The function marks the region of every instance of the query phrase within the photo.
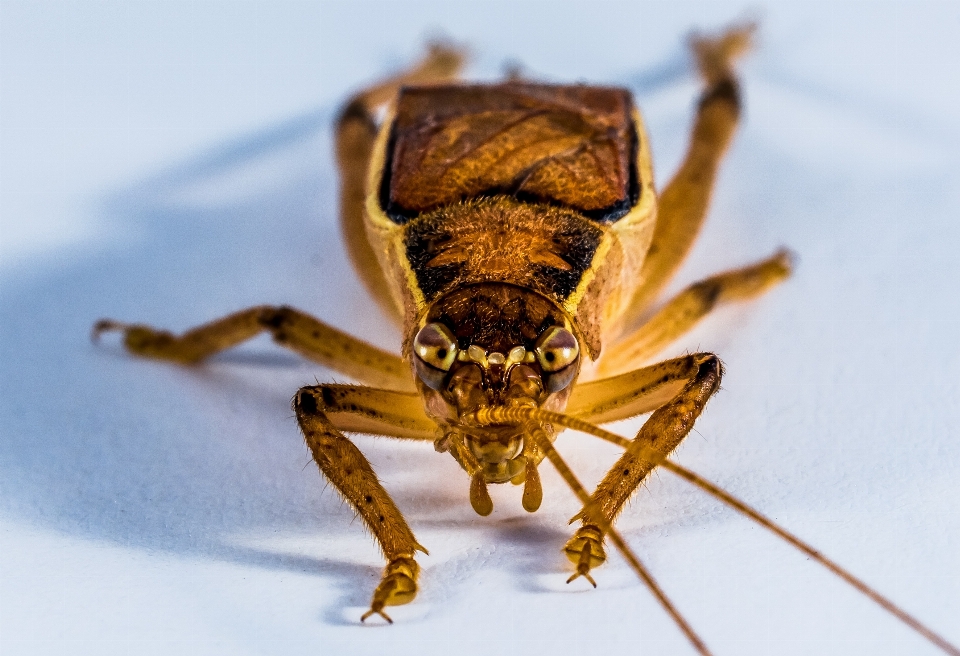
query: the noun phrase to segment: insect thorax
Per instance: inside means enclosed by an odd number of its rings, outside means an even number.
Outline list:
[[[404,89],[398,98],[380,191],[383,210],[398,223],[461,200],[503,194],[524,200],[569,208],[603,224],[617,221],[637,203],[641,190],[636,161],[638,138],[632,115],[633,107],[630,95],[625,89],[603,87],[546,85],[515,82],[495,85],[461,85]]]
[[[521,324],[508,328],[506,317],[523,309],[539,317],[541,333],[551,321],[571,326],[592,359],[599,355],[601,328],[609,299],[616,301],[625,280],[632,280],[636,267],[623,267],[623,234],[629,234],[631,252],[645,253],[655,214],[655,201],[648,169],[649,158],[639,139],[643,129],[627,90],[615,88],[508,83],[497,85],[404,88],[379,139],[373,160],[367,207],[369,236],[393,287],[394,297],[404,310],[408,340],[428,321],[427,317],[474,305],[471,328],[457,327],[488,343],[529,342],[530,318],[513,315]],[[494,305],[497,309],[488,317],[481,314]],[[543,324],[545,316],[560,315]],[[494,283],[503,289],[492,293]]]

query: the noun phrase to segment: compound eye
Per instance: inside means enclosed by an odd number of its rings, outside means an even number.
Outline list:
[[[457,358],[458,351],[456,341],[450,330],[444,325],[437,323],[432,323],[423,327],[414,338],[413,349],[419,359],[431,367],[445,372],[449,370]]]
[[[572,364],[577,358],[579,354],[579,346],[575,337],[571,332],[560,326],[552,326],[544,332],[539,339],[535,348],[535,355],[542,370],[549,373],[556,372]]]
[[[537,343],[535,350],[535,356],[544,374],[544,382],[548,392],[553,393],[564,389],[570,385],[576,375],[578,369],[575,365],[579,355],[579,345],[574,335],[569,331],[559,326],[553,326],[543,333]]]

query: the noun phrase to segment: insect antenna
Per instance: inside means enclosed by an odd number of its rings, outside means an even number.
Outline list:
[[[866,596],[944,652],[953,656],[960,656],[959,649],[861,580],[796,536],[745,503],[694,472],[674,463],[652,448],[628,439],[573,416],[532,407],[489,407],[474,412],[477,423],[503,423],[523,421],[548,423],[561,426],[595,436],[625,448],[629,448],[643,458],[674,473],[781,538],[820,564]]]

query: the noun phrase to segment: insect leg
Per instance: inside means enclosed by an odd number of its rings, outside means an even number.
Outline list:
[[[773,533],[845,581],[947,654],[960,656],[960,650],[861,580],[799,538],[735,497],[694,472],[669,460],[659,444],[652,440],[648,443],[639,440],[643,429],[636,440],[628,440],[580,418],[539,408],[523,407],[489,407],[476,410],[470,418],[482,425],[520,421],[549,423],[590,434],[622,447],[634,456],[638,456],[677,475]],[[604,531],[641,577],[646,581],[644,574],[634,565],[635,561],[612,526],[612,518],[608,521],[603,512],[597,512],[598,502],[597,492],[586,501],[575,485],[576,478],[563,472],[566,466],[556,462],[560,457],[555,454],[551,460],[584,503],[584,509],[574,520],[591,513],[599,525],[596,530],[598,545]],[[553,445],[533,431],[536,440],[547,455]],[[679,428],[684,433],[690,430],[682,425],[697,418],[693,415],[681,420]],[[716,358],[708,354],[703,354],[707,359],[700,366],[700,373],[710,368],[709,358]],[[591,554],[590,549],[584,549],[588,560]],[[699,382],[709,383],[709,375]],[[699,375],[687,388],[700,379]],[[717,377],[723,372],[718,368]],[[616,467],[607,477],[615,473]]]
[[[375,113],[378,106],[390,100],[403,85],[437,82],[454,78],[464,59],[464,52],[446,46],[434,45],[424,59],[411,69],[359,92],[348,101],[339,115],[336,128],[336,153],[341,182],[340,197],[341,227],[349,254],[355,268],[369,291],[388,314],[399,322],[400,316],[394,304],[378,260],[370,245],[365,231],[363,210],[368,166],[377,131]]]
[[[669,599],[647,569],[612,525],[608,523],[604,525],[604,530],[622,555],[688,639],[701,656],[710,656],[710,652],[702,640]],[[573,472],[542,432],[536,438],[537,443],[568,485],[574,492],[580,501],[586,505],[590,503],[590,497]],[[596,587],[596,584],[588,572],[583,575]],[[579,572],[568,580],[568,583],[581,574]]]
[[[108,320],[97,321],[93,330],[94,340],[105,331],[122,330],[126,349],[137,355],[187,364],[197,363],[214,354],[234,346],[265,331],[271,332],[276,342],[312,360],[369,384],[407,391],[414,390],[409,366],[398,356],[373,347],[298,310],[288,307],[257,306],[230,315],[187,331],[180,336],[144,325],[130,325]]]
[[[356,413],[365,418],[364,430],[399,437],[424,437],[410,434],[409,419],[415,427],[414,433],[425,427],[419,417],[405,417],[405,404],[392,404],[399,397],[407,396],[381,390],[335,385],[319,385],[300,389],[294,398],[293,406],[304,437],[321,472],[351,506],[371,531],[382,550],[388,564],[373,595],[370,609],[361,619],[378,614],[388,621],[393,622],[384,611],[385,606],[410,603],[416,595],[419,566],[414,559],[416,551],[427,552],[417,541],[402,514],[378,480],[370,464],[361,452],[337,427],[349,424],[343,420],[344,413]],[[396,428],[393,422],[399,418],[401,426]]]
[[[319,397],[326,419],[340,431],[362,433],[406,439],[425,440],[435,440],[438,436],[438,425],[426,415],[423,408],[423,400],[419,394],[380,389],[359,385],[323,384],[303,389]]]
[[[584,383],[578,383],[574,388],[565,413],[595,424],[601,424],[624,419],[651,412],[666,404],[678,394],[688,382],[694,378],[698,370],[701,355],[689,355],[649,365],[624,374]]]
[[[657,221],[651,244],[644,260],[641,276],[643,281],[636,291],[624,316],[625,325],[631,325],[653,301],[675,272],[690,249],[705,218],[717,170],[737,126],[740,107],[739,85],[734,69],[734,61],[749,48],[754,25],[734,27],[716,38],[696,36],[691,39],[691,46],[705,87],[702,93],[686,156],[679,169],[660,195]]]
[[[635,331],[620,338],[613,344],[604,348],[598,368],[600,375],[610,375],[635,368],[648,361],[670,343],[694,327],[699,321],[720,304],[754,298],[789,276],[792,266],[789,252],[782,250],[765,260],[743,268],[718,274],[692,285],[671,299],[653,316]]]
[[[687,435],[709,399],[719,387],[723,367],[715,354],[703,353],[655,365],[650,369],[674,363],[673,384],[686,379],[685,384],[671,399],[657,408],[644,424],[635,438],[627,444],[625,452],[600,483],[584,508],[573,520],[581,520],[581,526],[565,547],[566,554],[577,566],[577,575],[588,576],[590,569],[604,562],[605,556],[602,544],[605,526],[611,525],[627,500],[657,464],[640,455],[643,450],[650,448],[665,456],[674,450]]]

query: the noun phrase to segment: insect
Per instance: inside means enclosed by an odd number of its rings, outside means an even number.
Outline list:
[[[438,452],[450,454],[465,471],[471,505],[480,516],[492,513],[489,484],[522,484],[522,508],[534,513],[544,500],[538,467],[547,459],[583,503],[565,550],[578,577],[595,584],[591,572],[606,561],[605,542],[620,552],[701,654],[710,652],[616,530],[615,521],[624,504],[657,466],[677,474],[779,535],[900,618],[949,654],[958,650],[831,561],[726,492],[668,459],[719,387],[724,370],[716,354],[697,353],[650,364],[651,359],[721,303],[757,297],[790,275],[790,255],[783,250],[760,262],[695,283],[647,315],[690,248],[707,211],[715,173],[737,126],[740,104],[735,62],[748,49],[752,27],[742,26],[715,37],[696,37],[692,43],[703,85],[688,153],[678,172],[658,197],[643,120],[625,89],[546,85],[516,79],[485,86],[452,83],[464,59],[460,51],[438,45],[414,68],[360,92],[347,103],[337,122],[337,155],[341,173],[341,215],[346,244],[359,275],[375,299],[402,324],[404,339],[400,356],[376,349],[292,307],[253,307],[178,335],[147,326],[100,320],[93,334],[121,330],[127,350],[138,355],[191,365],[265,331],[280,344],[365,384],[320,384],[299,389],[293,401],[298,423],[321,473],[351,505],[380,545],[387,563],[364,619],[378,615],[391,622],[386,607],[414,601],[419,573],[416,553],[425,551],[362,453],[346,435],[355,432],[432,442]],[[625,451],[591,494],[584,488],[552,443],[565,427],[619,444]],[[599,424],[652,412],[633,440],[600,429]],[[375,117],[385,103],[390,107],[379,127]]]

